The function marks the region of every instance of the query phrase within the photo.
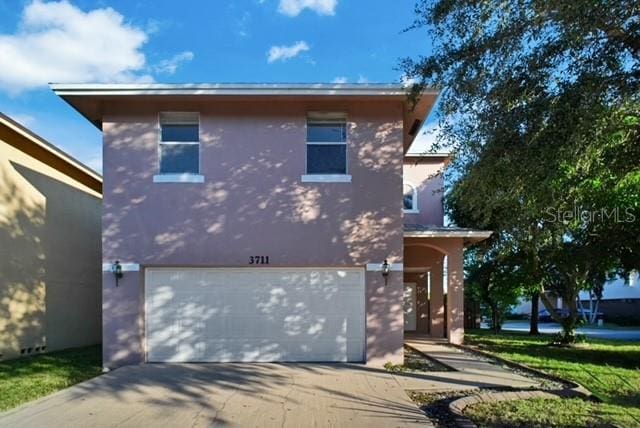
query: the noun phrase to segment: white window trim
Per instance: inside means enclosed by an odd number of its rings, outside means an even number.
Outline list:
[[[403,183],[403,191],[402,195],[403,199],[403,212],[406,214],[415,214],[419,213],[418,204],[418,198],[417,185],[416,187],[413,183],[406,181],[404,182]],[[410,209],[405,209],[404,206],[404,186],[407,186],[406,185],[410,186],[412,189],[413,196],[412,201],[412,208]]]
[[[352,180],[352,176],[348,174],[305,174],[301,176],[301,182],[318,182],[327,183],[331,182],[338,183],[350,183]]]
[[[163,111],[158,113],[157,128],[158,135],[157,164],[157,168],[158,174],[153,176],[153,183],[204,183],[204,175],[201,174],[202,170],[201,165],[201,135],[200,116],[199,112],[183,112]],[[160,173],[161,155],[161,145],[181,145],[198,145],[198,173]],[[197,117],[198,135],[198,141],[187,141],[183,142],[169,141],[162,141],[162,123],[163,125],[162,114],[170,115],[171,113],[184,114],[192,114]],[[172,124],[172,120],[168,120],[163,123]],[[181,124],[178,119],[174,124]]]
[[[349,173],[349,162],[348,145],[349,139],[347,114],[343,112],[307,112],[307,120],[305,124],[305,130],[309,123],[344,123],[346,132],[345,141],[322,141],[314,142],[306,141],[305,145],[305,149],[310,145],[344,145],[345,155],[345,174],[311,174],[307,173],[307,155],[305,152],[305,173],[301,177],[301,182],[317,182],[326,183],[330,182],[351,183],[352,177]]]
[[[205,175],[189,173],[173,174],[166,173],[168,174],[158,174],[153,176],[153,182],[156,183],[204,183]]]

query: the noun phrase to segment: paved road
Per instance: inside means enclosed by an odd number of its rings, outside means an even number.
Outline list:
[[[319,426],[348,427],[383,427],[432,426],[415,404],[410,401],[405,391],[409,386],[399,377],[383,371],[355,364],[225,364],[154,364],[125,367],[67,389],[4,414],[0,414],[0,427],[54,428],[59,427],[133,427],[137,428],[225,426],[258,427],[284,426],[293,427]]]
[[[587,337],[619,340],[640,341],[640,328],[634,329],[617,330],[602,328],[579,327],[577,331],[581,334],[585,334]],[[529,321],[509,321],[504,324],[503,329],[509,331],[529,331]],[[539,329],[541,333],[555,333],[560,331],[561,329],[560,325],[556,323],[539,323]]]

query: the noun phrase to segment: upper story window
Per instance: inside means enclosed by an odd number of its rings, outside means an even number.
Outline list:
[[[418,213],[417,196],[417,188],[413,184],[405,182],[403,186],[403,209],[405,213]]]
[[[346,115],[339,113],[314,113],[307,116],[307,131],[306,146],[307,150],[306,165],[306,174],[302,181],[351,181],[343,179],[347,177],[347,128]],[[326,178],[321,180],[315,180],[312,176],[321,176]]]
[[[159,170],[160,175],[195,175],[200,174],[199,113],[185,112],[161,112],[160,117]]]

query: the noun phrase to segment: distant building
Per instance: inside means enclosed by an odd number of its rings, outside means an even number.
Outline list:
[[[605,318],[630,317],[635,316],[640,318],[640,286],[637,273],[633,273],[627,282],[621,278],[609,281],[605,285],[602,299],[599,304],[598,311],[603,313]],[[520,304],[513,308],[512,313],[522,315],[531,313],[531,301],[528,299],[521,299]],[[586,310],[588,308],[589,300],[589,292],[580,292],[580,298]],[[563,303],[561,298],[552,297],[552,301],[556,307],[563,307]],[[544,309],[543,303],[540,301],[540,310]]]

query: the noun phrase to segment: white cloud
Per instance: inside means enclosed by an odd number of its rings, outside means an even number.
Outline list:
[[[239,37],[244,38],[251,36],[251,22],[252,18],[249,12],[245,11],[240,18],[236,20],[235,25],[236,29],[236,33]]]
[[[368,83],[368,79],[364,76],[363,75],[359,75],[359,77],[357,81],[357,83],[361,84]]]
[[[342,76],[338,76],[332,80],[332,83],[340,84],[344,84],[347,83],[348,80],[347,77]]]
[[[269,49],[268,56],[268,62],[272,63],[276,61],[285,61],[294,57],[295,57],[301,53],[310,50],[310,48],[306,42],[302,41],[299,41],[289,46],[282,45],[280,46],[273,46]]]
[[[66,0],[55,2],[44,2],[40,0],[35,0],[24,9],[17,33],[0,35],[0,56],[2,63],[0,70],[0,87],[14,93],[27,89],[39,88],[50,82],[117,82],[143,80],[147,81],[152,80],[151,76],[141,76],[137,74],[145,68],[145,56],[140,50],[147,40],[147,34],[142,30],[125,23],[123,16],[111,8],[96,9],[86,12],[72,5]]]
[[[190,51],[184,51],[175,55],[171,58],[160,61],[157,65],[153,67],[154,71],[158,73],[171,75],[175,73],[180,65],[185,62],[191,61],[194,57],[194,53]]]
[[[334,15],[337,4],[337,0],[280,0],[278,10],[279,12],[288,16],[294,17],[301,13],[305,9],[309,9],[320,15]]]
[[[34,116],[27,114],[17,114],[7,113],[7,114],[10,118],[24,126],[24,127],[29,128],[33,126],[35,124],[36,120]]]

